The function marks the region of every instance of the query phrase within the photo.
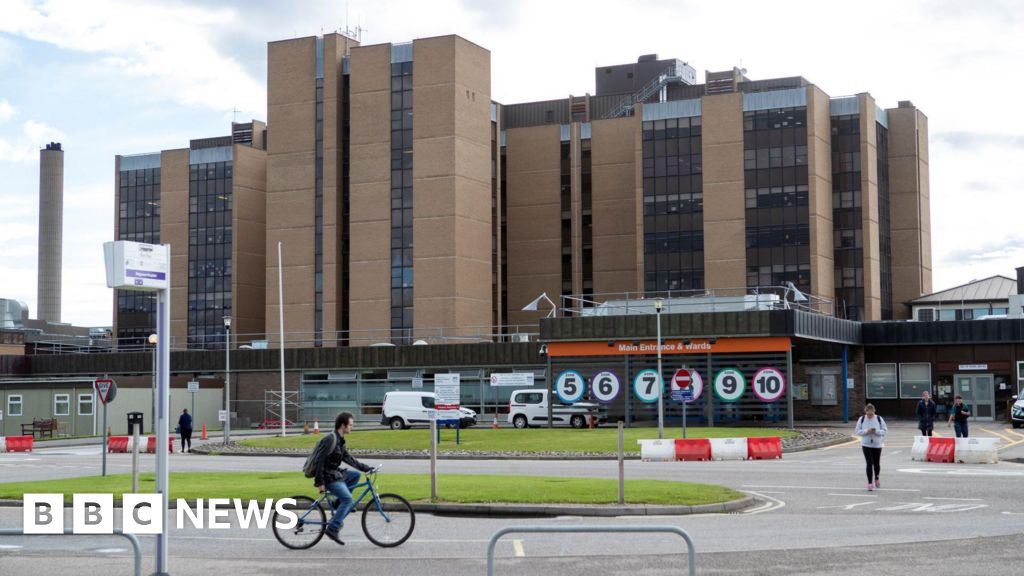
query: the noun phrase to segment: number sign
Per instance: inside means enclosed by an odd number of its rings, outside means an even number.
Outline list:
[[[641,401],[647,403],[654,403],[663,394],[664,386],[661,376],[654,369],[644,369],[637,374],[633,382],[635,396]]]
[[[765,402],[774,402],[778,400],[783,396],[786,386],[784,375],[777,369],[770,367],[765,367],[760,369],[755,373],[753,381],[753,391],[758,398]]]
[[[734,402],[740,399],[744,395],[746,384],[744,378],[741,372],[734,368],[727,368],[720,371],[715,377],[713,386],[714,392],[722,402]]]
[[[578,371],[571,370],[566,370],[559,375],[556,381],[556,385],[555,392],[561,402],[568,404],[575,403],[581,399],[585,390],[585,381]]]
[[[597,374],[592,381],[591,391],[593,398],[600,402],[607,403],[615,399],[619,393],[620,388],[620,384],[619,380],[615,374],[611,372],[605,371]]]

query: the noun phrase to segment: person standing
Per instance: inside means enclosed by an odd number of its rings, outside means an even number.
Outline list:
[[[948,424],[952,422],[954,429],[956,438],[968,438],[968,419],[971,415],[970,407],[964,403],[961,395],[955,396],[955,403],[950,414]]]
[[[924,391],[922,394],[922,398],[917,405],[916,412],[919,422],[918,428],[921,432],[922,436],[933,436],[934,421],[937,413],[937,405],[930,397],[930,392]]]
[[[855,434],[861,437],[862,450],[865,458],[868,483],[868,491],[872,491],[876,488],[880,488],[880,462],[881,454],[887,429],[884,419],[876,414],[874,405],[869,403],[864,406],[864,414],[858,420],[856,425]]]
[[[181,453],[190,452],[191,444],[191,437],[193,429],[193,420],[187,409],[183,409],[182,413],[179,417],[178,426],[181,437]]]

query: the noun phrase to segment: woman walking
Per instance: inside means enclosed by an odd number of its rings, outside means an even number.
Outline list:
[[[868,491],[872,491],[876,488],[880,488],[880,478],[879,480],[881,454],[887,429],[884,419],[875,413],[875,407],[869,403],[864,406],[864,415],[858,419],[856,427],[855,434],[861,437],[862,450],[865,458],[868,483]]]

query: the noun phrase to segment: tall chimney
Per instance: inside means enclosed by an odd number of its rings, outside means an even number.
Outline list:
[[[1024,294],[1024,266],[1016,268],[1017,284],[1017,294]]]
[[[60,143],[50,142],[40,153],[39,245],[38,254],[37,319],[54,323],[61,322],[62,246],[62,221],[63,199],[64,153]]]

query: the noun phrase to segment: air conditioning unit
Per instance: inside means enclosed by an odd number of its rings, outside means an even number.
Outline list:
[[[511,334],[510,337],[512,342],[530,342],[530,334],[517,333],[515,334]]]

